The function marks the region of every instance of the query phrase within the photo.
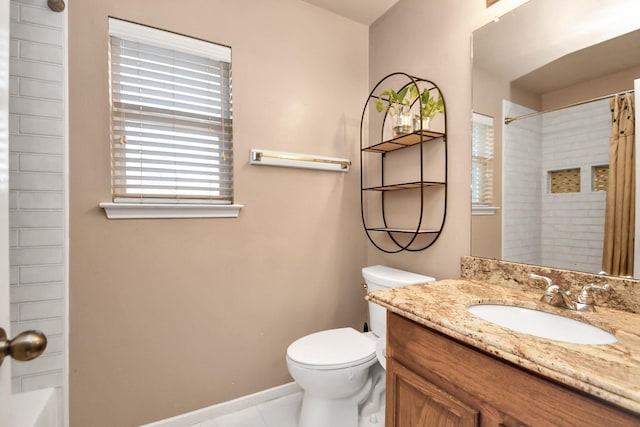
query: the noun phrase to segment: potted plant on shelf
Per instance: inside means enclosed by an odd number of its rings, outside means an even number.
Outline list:
[[[429,130],[430,122],[437,113],[444,114],[444,103],[440,93],[437,100],[433,97],[431,95],[429,90],[425,89],[420,96],[421,104],[421,111],[422,115],[416,114],[414,117],[413,127],[415,131],[422,130]]]
[[[411,102],[417,98],[410,96],[418,92],[414,85],[409,85],[397,92],[392,89],[386,90],[382,92],[376,102],[376,108],[378,112],[387,111],[391,117],[392,129],[392,138],[411,133],[413,129],[412,117],[410,111]],[[383,101],[387,101],[387,106],[385,110]],[[407,96],[411,87],[411,94],[408,98]]]

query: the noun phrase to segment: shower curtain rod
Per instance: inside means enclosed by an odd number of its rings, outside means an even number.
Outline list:
[[[516,120],[523,119],[536,116],[541,114],[558,111],[564,109],[573,107],[589,103],[606,99],[611,98],[615,96],[635,92],[632,88],[631,90],[624,91],[611,94],[591,99],[582,101],[564,106],[548,110],[531,113],[515,117],[506,117],[503,123],[508,124]]]

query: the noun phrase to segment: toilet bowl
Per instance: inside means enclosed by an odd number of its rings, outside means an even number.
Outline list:
[[[288,347],[286,358],[287,366],[291,375],[304,392],[298,427],[358,427],[358,416],[368,416],[375,417],[384,405],[384,354],[386,319],[385,309],[375,304],[369,303],[371,332],[362,333],[350,327],[321,331],[299,338]],[[363,267],[363,275],[368,292],[383,289],[432,282],[434,278],[383,266]],[[376,418],[380,420],[380,426],[384,425],[384,416]]]
[[[375,351],[375,342],[352,328],[342,328],[318,332],[304,337],[291,344],[287,351],[287,364],[290,374],[304,391],[304,395],[298,427],[356,427],[358,420],[358,405],[368,390],[365,386],[369,380],[369,368],[377,362]]]

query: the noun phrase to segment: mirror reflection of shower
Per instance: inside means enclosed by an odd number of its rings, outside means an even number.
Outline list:
[[[635,0],[612,0],[604,2],[595,0],[530,0],[517,8],[473,32],[472,111],[495,118],[495,140],[493,204],[493,211],[472,209],[471,222],[471,255],[502,260],[503,221],[516,221],[502,206],[502,194],[511,184],[503,175],[503,129],[535,118],[518,120],[507,126],[500,120],[503,116],[502,103],[504,99],[541,112],[578,102],[634,88],[634,80],[640,78],[640,23],[635,12],[640,11],[640,3]],[[577,179],[575,170],[554,170],[553,181]],[[542,241],[542,237],[529,234],[530,240],[519,243],[530,246]],[[550,178],[539,175],[540,192]],[[587,173],[580,173],[581,186],[591,179]],[[541,244],[541,248],[535,259],[542,259],[542,253],[551,253]],[[580,270],[576,261],[561,268]],[[599,177],[603,172],[600,167],[589,173]],[[543,202],[530,201],[531,210]],[[582,148],[576,147],[576,156],[582,156]],[[584,269],[599,272],[590,265]],[[634,248],[634,255],[640,252]]]
[[[612,126],[611,95],[577,103],[542,113],[505,100],[503,104],[503,182],[510,184],[503,189],[503,208],[502,259],[596,273],[603,271],[603,244],[605,236],[606,201],[610,159],[610,139]],[[631,233],[631,255],[633,259],[633,233]],[[633,274],[625,271],[624,276]]]

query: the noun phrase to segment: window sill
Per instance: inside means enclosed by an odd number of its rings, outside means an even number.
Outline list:
[[[239,212],[243,205],[233,204],[234,205],[180,204],[153,204],[131,203],[123,203],[103,202],[98,205],[105,210],[108,219],[145,219],[168,218],[238,218]]]
[[[472,215],[495,215],[496,213],[499,209],[499,207],[489,206],[472,206]]]

